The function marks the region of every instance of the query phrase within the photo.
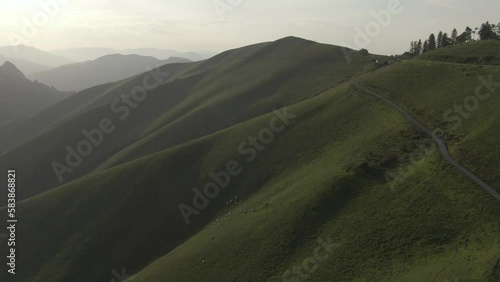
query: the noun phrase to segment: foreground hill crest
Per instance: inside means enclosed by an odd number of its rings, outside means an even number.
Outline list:
[[[394,60],[388,57],[353,51],[348,64],[340,47],[290,37],[227,51],[206,61],[165,65],[155,70],[171,74],[165,81],[149,91],[141,103],[130,99],[132,91],[147,81],[147,73],[86,89],[44,110],[1,137],[5,149],[0,156],[0,163],[22,168],[23,177],[17,178],[19,209],[19,241],[24,246],[17,262],[24,267],[18,278],[31,281],[109,281],[112,273],[123,268],[138,281],[221,281],[222,272],[224,281],[279,281],[288,270],[294,270],[294,280],[308,276],[308,281],[442,281],[457,276],[469,281],[498,281],[500,252],[500,205],[437,155],[423,156],[395,192],[391,192],[384,173],[406,167],[416,142],[426,137],[398,112],[354,87],[353,82],[360,80],[372,91],[388,96],[431,127],[436,123],[450,131],[449,150],[497,188],[500,178],[491,168],[499,167],[498,128],[500,99],[493,96],[456,131],[441,120],[444,111],[477,87],[477,75],[500,77],[500,68],[444,62],[437,60],[407,60],[382,65],[374,62]],[[204,189],[213,174],[225,168],[233,160],[244,165],[239,174],[220,185],[226,187],[187,224],[179,210],[180,203],[194,203],[194,188]],[[76,148],[102,120],[112,118],[116,128],[110,135],[93,134],[96,145],[60,184],[50,164],[67,157],[66,146]],[[297,117],[279,134],[265,134],[276,109],[283,109]],[[342,243],[330,252],[321,252],[321,261],[311,264],[319,238]],[[129,113],[122,120],[110,114],[110,106],[117,101],[128,104]],[[465,50],[448,49],[459,55]],[[4,194],[0,194],[0,202],[7,202]]]

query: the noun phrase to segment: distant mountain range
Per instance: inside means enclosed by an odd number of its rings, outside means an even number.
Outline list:
[[[0,55],[10,59],[19,59],[31,62],[39,65],[44,66],[51,68],[75,62],[75,61],[67,58],[37,49],[36,48],[23,45],[16,46],[8,46],[0,47]]]
[[[21,59],[11,58],[5,57],[1,55],[0,56],[0,65],[3,64],[8,61],[12,63],[20,70],[25,74],[27,75],[38,72],[50,69],[50,67],[49,67],[29,61]]]
[[[186,63],[191,61],[187,59],[174,57],[164,60],[160,60],[154,57],[148,56],[112,54],[101,57],[95,60],[61,66],[56,68],[36,73],[29,76],[30,79],[39,81],[46,84],[53,86],[58,89],[66,91],[78,91],[98,85],[116,81],[138,74],[165,64],[176,63]]]
[[[61,92],[52,87],[39,83],[28,80],[22,72],[11,62],[5,62],[0,68],[0,84],[1,88],[0,97],[0,127],[17,119],[27,118],[48,106],[57,102],[67,97],[72,93]]]
[[[117,49],[93,47],[95,48],[76,48],[53,50],[52,53],[72,59],[76,61],[82,61],[93,60],[100,57],[111,54],[121,54],[126,55],[135,54],[145,56],[151,56],[161,60],[167,59],[173,57],[180,57],[188,59],[192,61],[198,61],[210,58],[217,54],[214,52],[203,51],[197,52],[181,52],[167,49],[149,48],[142,48],[119,50]]]
[[[192,52],[181,52],[172,50],[153,48],[144,48],[121,50],[106,48],[77,48],[56,50],[52,52],[43,51],[36,48],[23,45],[0,47],[0,65],[8,61],[12,63],[27,76],[32,80],[36,80],[64,91],[77,91],[97,85],[120,80],[145,71],[147,67],[152,68],[171,63],[183,63],[203,60],[212,56],[217,53],[203,51],[198,53]]]

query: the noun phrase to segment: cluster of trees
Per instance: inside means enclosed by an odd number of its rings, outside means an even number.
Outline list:
[[[459,35],[457,29],[453,29],[450,37],[447,33],[439,32],[437,37],[432,33],[427,40],[423,41],[420,39],[417,41],[412,41],[411,44],[410,53],[414,55],[418,55],[426,52],[432,50],[450,45],[463,43],[478,40],[478,36],[480,40],[489,40],[493,39],[500,40],[500,23],[496,25],[488,22],[482,24],[480,28],[475,28],[474,30],[469,27],[466,28],[465,31],[460,34]]]

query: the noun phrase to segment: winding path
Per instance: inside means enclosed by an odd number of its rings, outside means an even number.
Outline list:
[[[500,201],[500,193],[498,192],[477,176],[455,160],[451,155],[444,141],[438,137],[435,133],[426,127],[407,111],[389,99],[381,95],[367,89],[360,85],[359,79],[355,84],[357,88],[383,101],[391,106],[404,115],[404,116],[428,135],[438,144],[440,152],[443,158],[449,163],[455,167],[461,172],[467,176],[480,186],[489,194],[493,196],[496,200]]]

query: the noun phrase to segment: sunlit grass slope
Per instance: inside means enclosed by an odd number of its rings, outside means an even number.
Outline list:
[[[161,85],[147,92],[147,97],[141,102],[130,105],[122,98],[130,95],[135,87],[143,85],[144,79],[152,74],[147,73],[112,84],[83,91],[40,114],[25,125],[28,129],[45,128],[32,138],[0,156],[0,163],[21,168],[27,177],[19,179],[21,186],[28,187],[18,193],[19,200],[25,199],[60,185],[52,164],[56,161],[66,166],[67,146],[75,150],[79,142],[87,140],[82,130],[91,131],[98,128],[101,120],[109,118],[116,128],[111,134],[106,134],[102,143],[93,149],[91,154],[82,159],[82,163],[71,172],[63,174],[63,183],[83,176],[99,167],[105,168],[122,163],[199,138],[282,107],[299,102],[351,77],[380,56],[373,55],[363,56],[356,52],[351,56],[352,62],[348,64],[340,47],[321,44],[297,38],[290,37],[273,42],[259,44],[225,52],[209,60],[190,64],[169,64],[154,72],[162,76]],[[148,79],[148,85],[156,80]],[[6,195],[0,195],[1,201]]]
[[[406,61],[371,71],[369,60],[349,79],[333,70],[331,81],[320,70],[317,77],[305,74],[300,83],[276,86],[264,80],[256,83],[238,78],[238,71],[256,73],[255,61],[275,50],[267,45],[254,45],[245,63],[230,59],[231,53],[217,58],[213,72],[220,72],[221,83],[232,74],[239,83],[223,82],[232,91],[217,90],[218,84],[207,79],[212,72],[196,72],[195,67],[181,71],[187,76],[166,84],[158,89],[190,89],[189,95],[182,95],[165,113],[151,115],[145,124],[120,133],[129,143],[116,138],[108,150],[112,152],[93,164],[106,164],[82,177],[20,203],[18,214],[19,272],[19,281],[111,281],[113,269],[120,273],[123,268],[138,281],[283,281],[281,276],[310,281],[445,281],[498,281],[500,277],[500,204],[448,164],[435,152],[410,164],[405,163],[426,138],[410,123],[392,108],[352,86],[359,78],[369,87],[395,100],[430,127],[441,127],[448,132],[446,138],[455,157],[494,186],[499,182],[496,172],[498,152],[495,146],[498,99],[493,95],[455,129],[452,123],[440,120],[444,111],[476,89],[478,76],[498,75],[498,68],[433,61]],[[191,216],[187,225],[178,207],[182,203],[193,206],[193,188],[202,188],[211,181],[210,174],[224,170],[229,162],[237,162],[241,171],[197,214]],[[276,120],[275,107],[283,112],[283,105],[291,116],[288,123],[265,144],[260,142],[253,159],[237,148],[250,148],[249,141]],[[231,103],[241,111],[252,111],[253,116],[234,112],[225,118],[236,118],[238,123],[226,124],[223,117],[215,125],[209,122],[226,104]],[[176,139],[182,124],[199,129],[212,128],[199,136]],[[104,104],[76,116],[91,123],[106,111]],[[405,177],[391,189],[386,177],[388,171],[405,171]],[[152,98],[141,113],[159,106],[160,98]],[[284,45],[295,53],[313,44],[296,47],[294,41]],[[280,66],[268,65],[270,77],[281,72]],[[71,123],[63,123],[51,131],[71,130]],[[301,62],[286,62],[287,69],[300,69]],[[307,259],[315,256],[318,249],[321,260],[316,264]],[[267,103],[259,104],[269,96],[274,97]],[[43,134],[29,142],[47,138]],[[237,204],[227,204],[237,196]],[[320,242],[333,244],[325,248]],[[206,108],[218,110],[211,114]],[[8,279],[2,272],[0,280]]]

